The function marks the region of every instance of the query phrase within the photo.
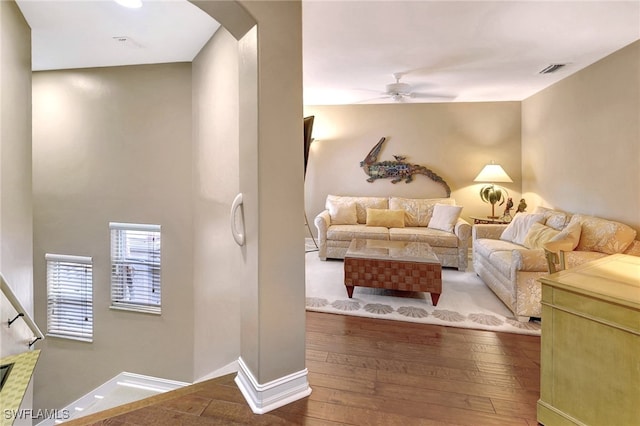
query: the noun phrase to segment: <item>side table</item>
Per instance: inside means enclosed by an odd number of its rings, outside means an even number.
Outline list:
[[[469,217],[474,221],[474,224],[509,224],[510,222],[511,221],[506,221],[499,218],[497,219],[493,219],[486,217],[478,217],[473,216]]]

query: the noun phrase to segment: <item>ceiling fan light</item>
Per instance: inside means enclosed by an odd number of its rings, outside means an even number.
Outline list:
[[[387,93],[392,94],[409,94],[410,92],[410,85],[406,83],[396,83],[387,84],[386,89]]]
[[[142,7],[142,0],[114,0],[115,2],[124,7],[129,8],[138,8]]]

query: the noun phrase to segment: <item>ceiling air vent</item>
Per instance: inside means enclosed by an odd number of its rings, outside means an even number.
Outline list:
[[[560,69],[564,67],[567,64],[552,64],[539,71],[540,74],[549,74],[555,72]]]

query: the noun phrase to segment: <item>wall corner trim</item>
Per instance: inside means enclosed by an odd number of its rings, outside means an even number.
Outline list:
[[[307,378],[308,372],[306,368],[302,370],[269,382],[264,384],[259,384],[241,357],[238,360],[239,369],[235,381],[240,390],[253,412],[257,414],[264,414],[275,409],[310,395],[312,390],[309,386]]]

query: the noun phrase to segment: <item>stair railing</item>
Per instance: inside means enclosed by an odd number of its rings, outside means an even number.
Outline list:
[[[33,340],[29,342],[28,346],[31,347],[37,340],[44,339],[44,335],[16,296],[11,288],[6,281],[3,275],[0,272],[0,284],[2,292],[6,297],[18,314],[13,319],[9,318],[8,321],[9,328],[13,322],[20,318],[22,318],[34,335]]]

